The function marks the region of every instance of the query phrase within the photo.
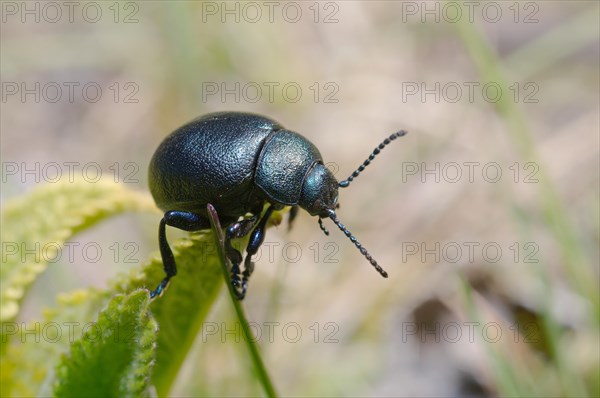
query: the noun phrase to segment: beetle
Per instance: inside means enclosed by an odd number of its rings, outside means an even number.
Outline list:
[[[267,222],[273,211],[292,205],[289,218],[290,227],[300,208],[317,217],[320,228],[326,235],[330,234],[321,222],[323,218],[330,218],[383,277],[389,276],[351,233],[338,219],[335,210],[338,206],[338,188],[347,188],[384,147],[397,138],[406,135],[405,131],[396,132],[384,140],[359,167],[345,180],[338,182],[332,173],[324,164],[319,150],[308,140],[299,134],[286,129],[276,121],[257,114],[238,112],[219,112],[205,115],[193,120],[174,131],[159,145],[149,164],[149,188],[158,207],[165,212],[159,226],[159,244],[165,275],[164,279],[150,294],[152,298],[162,295],[170,280],[177,272],[174,257],[166,237],[166,225],[186,231],[196,231],[211,229],[206,207],[210,203],[217,211],[221,224],[226,226],[224,248],[226,257],[231,263],[231,282],[238,300],[245,297],[248,281],[254,269],[252,259],[264,240]],[[239,270],[244,257],[231,244],[232,239],[241,238],[250,234],[244,262],[244,271]],[[260,217],[266,204],[268,209]]]

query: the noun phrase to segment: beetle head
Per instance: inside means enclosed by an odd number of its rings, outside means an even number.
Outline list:
[[[373,151],[369,157],[345,180],[338,183],[332,173],[322,163],[316,163],[310,171],[305,179],[300,200],[298,204],[312,215],[319,217],[319,226],[326,235],[330,234],[324,226],[321,219],[327,217],[331,219],[336,225],[350,240],[377,271],[384,277],[388,277],[387,273],[360,243],[354,235],[340,222],[335,211],[337,207],[338,193],[338,187],[345,188],[362,172],[381,151],[384,148],[394,140],[405,135],[407,133],[402,130],[391,135],[387,138],[377,147]]]
[[[328,217],[328,210],[336,209],[338,197],[338,182],[333,175],[330,170],[321,163],[315,163],[313,167],[309,172],[304,181],[302,188],[301,196],[298,204],[310,214],[314,216],[324,217]]]
[[[334,209],[337,208],[338,194],[338,190],[339,184],[329,169],[320,163],[316,163],[305,178],[303,186],[300,200],[298,204],[312,215],[319,217],[319,225],[322,231],[328,236],[329,233],[322,223],[322,218],[330,218],[361,252],[361,253],[382,276],[387,277],[387,273],[385,272],[351,233],[338,219]]]

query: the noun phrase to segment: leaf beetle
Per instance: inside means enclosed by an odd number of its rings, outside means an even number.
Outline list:
[[[226,226],[225,241],[225,255],[231,263],[231,282],[238,299],[244,299],[248,281],[255,267],[251,259],[264,241],[267,222],[273,211],[292,205],[289,220],[290,226],[300,207],[317,218],[320,228],[325,234],[329,234],[322,222],[323,217],[331,219],[382,276],[387,277],[386,273],[337,217],[335,210],[338,206],[338,188],[345,188],[355,179],[384,147],[397,138],[406,135],[405,131],[396,132],[384,140],[359,167],[345,180],[338,182],[331,172],[324,164],[319,150],[309,141],[298,133],[288,130],[272,119],[252,113],[232,112],[219,112],[205,115],[193,120],[174,131],[159,145],[149,164],[149,188],[156,203],[165,213],[159,225],[159,246],[166,276],[150,294],[152,298],[162,294],[177,270],[174,258],[166,237],[166,225],[188,231],[211,229],[206,207],[210,202],[218,212],[221,224]],[[231,244],[231,240],[249,235],[243,272],[239,269],[244,257]],[[268,208],[261,217],[265,203]]]

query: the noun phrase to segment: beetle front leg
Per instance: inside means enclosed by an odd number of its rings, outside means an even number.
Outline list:
[[[255,225],[258,220],[259,216],[256,214],[251,217],[240,221],[230,225],[226,230],[225,242],[224,243],[226,256],[232,262],[231,273],[231,282],[237,295],[238,299],[242,299],[243,297],[239,290],[242,284],[240,274],[240,264],[243,258],[240,252],[232,246],[231,241],[232,239],[241,238],[247,235]]]
[[[166,275],[164,279],[159,284],[156,289],[150,292],[150,297],[153,298],[162,294],[168,285],[170,279],[177,274],[177,270],[175,260],[173,254],[166,237],[166,226],[168,225],[186,231],[196,231],[209,228],[211,224],[206,220],[195,214],[190,212],[178,211],[167,211],[159,224],[159,246],[163,263],[164,271]]]
[[[240,299],[244,298],[246,293],[248,281],[254,269],[254,264],[251,260],[251,257],[256,254],[258,250],[264,241],[267,223],[275,207],[270,206],[261,219],[258,225],[251,234],[247,248],[247,254],[245,259],[243,276],[242,281],[242,290]]]
[[[299,206],[295,205],[297,206],[292,206],[289,212],[288,223],[288,230],[289,232],[292,228],[293,223],[296,218],[299,211]]]

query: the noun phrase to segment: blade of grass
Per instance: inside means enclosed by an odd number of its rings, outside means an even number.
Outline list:
[[[534,141],[524,114],[508,95],[504,95],[494,104],[498,114],[508,126],[507,130],[521,157],[535,163],[539,166],[539,186],[542,211],[548,226],[558,243],[565,266],[565,270],[574,287],[579,287],[578,291],[590,301],[592,313],[597,325],[600,324],[600,297],[598,284],[592,268],[588,263],[581,244],[573,227],[568,219],[564,206],[537,154]],[[504,76],[499,60],[474,24],[462,19],[455,26],[483,81],[492,81],[498,84],[504,93],[510,92],[509,85]]]
[[[500,396],[509,396],[513,397],[524,396],[524,391],[520,390],[521,384],[517,379],[509,364],[492,345],[488,340],[485,340],[485,349],[492,364],[491,368],[495,375]],[[467,312],[469,315],[469,320],[481,325],[485,323],[477,310],[472,294],[471,286],[463,277],[459,276],[459,280],[465,300]]]
[[[590,318],[595,320],[596,328],[600,323],[600,297],[597,280],[592,267],[588,262],[577,234],[568,218],[566,210],[545,169],[541,163],[526,118],[517,105],[507,96],[503,96],[495,104],[496,111],[508,126],[507,130],[521,157],[537,163],[539,167],[539,186],[542,211],[547,225],[558,243],[565,266],[565,271],[573,287],[590,302]],[[482,80],[496,82],[504,93],[509,91],[508,83],[504,76],[500,61],[480,32],[471,22],[461,21],[455,25],[458,33],[477,68]],[[580,377],[561,363],[556,363],[565,393],[570,396],[587,396]],[[557,360],[562,362],[565,357],[560,347],[560,328],[546,306],[543,315],[546,335],[551,339]],[[545,292],[550,293],[551,286],[546,282]],[[542,279],[547,280],[547,275],[543,275]]]
[[[589,27],[597,25],[598,17],[598,2],[581,12],[571,17],[561,24],[518,48],[507,57],[504,62],[508,70],[515,71],[522,81],[563,60],[598,40],[598,31]]]
[[[246,343],[251,359],[260,382],[265,392],[268,397],[277,397],[275,390],[259,352],[258,346],[253,339],[248,337],[252,335],[247,318],[239,300],[236,297],[231,283],[229,283],[229,269],[226,263],[224,249],[224,242],[225,240],[217,213],[214,207],[208,203],[207,209],[219,256],[226,285],[228,286],[229,294],[245,336],[244,340]]]
[[[569,367],[567,356],[564,349],[561,346],[561,328],[553,318],[550,306],[551,302],[548,300],[543,301],[541,310],[543,326],[543,332],[546,336],[545,340],[548,342],[548,347],[556,365],[557,372],[566,395],[576,397],[585,397],[590,396],[583,380],[579,374]],[[540,267],[536,267],[541,282],[544,286],[544,290],[547,291],[551,290],[548,274]]]

